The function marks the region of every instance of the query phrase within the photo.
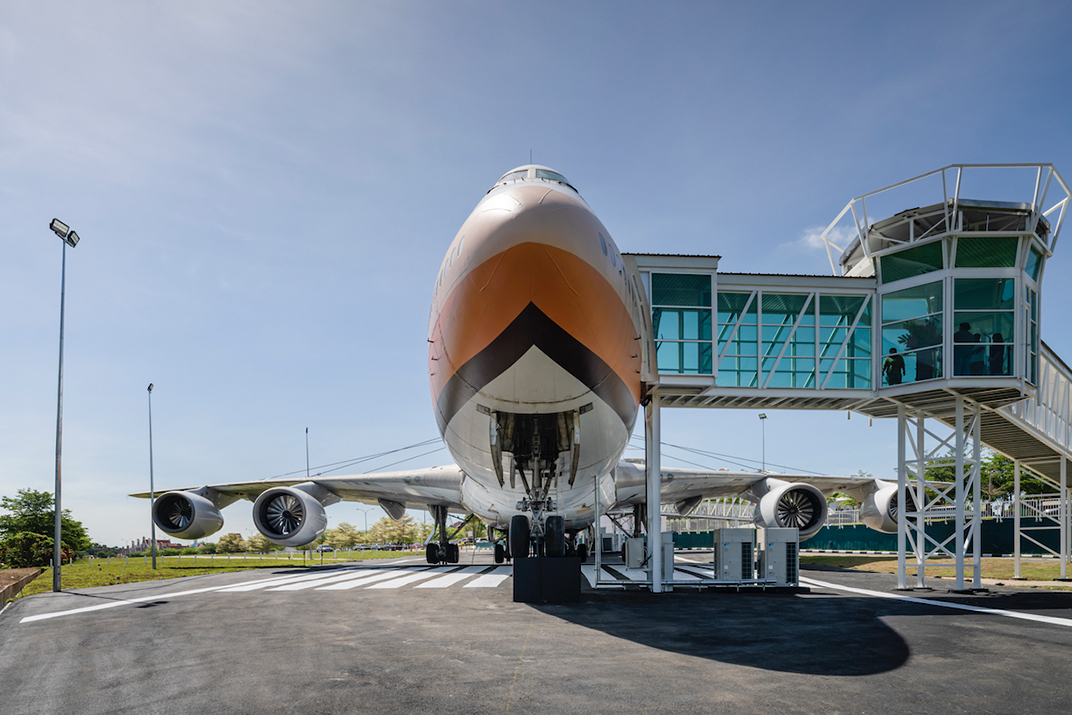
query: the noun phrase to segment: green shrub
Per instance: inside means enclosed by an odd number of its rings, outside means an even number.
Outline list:
[[[29,532],[20,532],[0,541],[0,563],[10,568],[45,567],[49,566],[53,553],[54,542],[52,538]],[[64,544],[61,553],[64,562],[73,557],[73,552]]]

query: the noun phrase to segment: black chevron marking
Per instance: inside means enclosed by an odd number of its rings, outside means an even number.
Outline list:
[[[529,303],[507,328],[483,350],[460,367],[447,383],[438,398],[436,412],[440,430],[444,431],[452,418],[468,401],[489,383],[516,363],[531,347],[535,346],[611,406],[622,420],[627,430],[631,431],[636,418],[637,406],[628,387],[614,371],[599,357],[543,313],[535,304]]]

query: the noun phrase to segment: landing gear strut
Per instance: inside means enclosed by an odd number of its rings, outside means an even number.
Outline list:
[[[435,522],[435,528],[432,536],[438,536],[437,541],[430,541],[426,545],[426,560],[429,564],[448,563],[458,563],[460,559],[460,551],[458,545],[450,543],[446,528],[447,512],[447,506],[431,505],[429,509]]]

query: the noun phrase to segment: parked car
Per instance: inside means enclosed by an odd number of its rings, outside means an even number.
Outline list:
[[[335,550],[333,547],[327,544],[322,544],[316,547],[316,552],[334,552]]]

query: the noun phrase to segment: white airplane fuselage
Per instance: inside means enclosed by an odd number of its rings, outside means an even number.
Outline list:
[[[508,173],[477,205],[452,242],[437,278],[429,322],[429,374],[436,419],[446,446],[466,475],[461,487],[463,505],[490,525],[504,527],[515,514],[534,512],[518,505],[541,494],[537,485],[542,483],[548,507],[544,515],[562,515],[568,530],[582,529],[594,521],[594,489],[598,481],[602,506],[615,502],[615,489],[610,473],[622,455],[634,425],[641,394],[642,289],[625,268],[609,232],[565,179],[545,167],[525,166]]]

